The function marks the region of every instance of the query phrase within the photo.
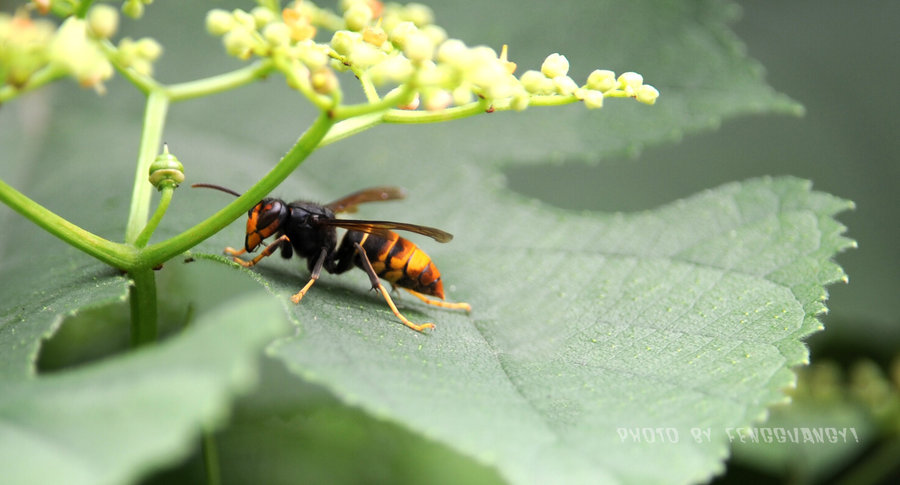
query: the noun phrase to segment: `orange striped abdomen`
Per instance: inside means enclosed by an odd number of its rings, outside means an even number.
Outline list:
[[[364,249],[377,275],[397,286],[410,289],[414,291],[444,299],[444,294],[439,271],[428,255],[413,243],[392,232],[385,235],[368,234],[355,231],[348,231],[348,236],[360,243]],[[362,268],[360,260],[355,260],[355,265]]]

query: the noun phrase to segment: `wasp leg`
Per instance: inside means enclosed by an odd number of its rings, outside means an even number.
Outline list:
[[[248,261],[238,257],[246,252],[246,249],[239,250],[229,247],[225,248],[224,252],[232,256],[233,261],[247,268],[254,266],[262,259],[272,254],[284,244],[290,244],[290,240],[286,235],[282,235],[265,248],[261,253],[251,260]]]
[[[310,275],[310,279],[302,289],[291,297],[291,301],[296,304],[300,302],[304,296],[319,277],[328,252],[326,248],[322,248],[320,255]]]
[[[427,304],[449,309],[465,310],[467,312],[471,312],[471,305],[464,302],[455,303],[432,299],[425,295],[416,291],[406,288],[402,288]]]
[[[373,288],[379,291],[394,314],[403,324],[412,329],[421,332],[429,328],[433,329],[435,327],[433,323],[416,324],[410,321],[400,313],[390,296],[388,291],[381,283],[369,260],[365,251],[359,243],[353,242],[356,248],[365,271],[369,277]]]

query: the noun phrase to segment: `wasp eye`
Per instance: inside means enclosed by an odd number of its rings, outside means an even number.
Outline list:
[[[260,209],[258,227],[266,227],[279,220],[284,209],[282,203],[278,201],[271,201]]]

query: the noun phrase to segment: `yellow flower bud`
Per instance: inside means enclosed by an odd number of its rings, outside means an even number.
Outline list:
[[[107,39],[113,36],[117,30],[119,19],[118,11],[114,7],[104,4],[97,4],[92,7],[88,13],[87,19],[90,30],[99,38]]]
[[[373,13],[370,7],[365,2],[355,2],[345,11],[343,16],[348,30],[355,31],[361,31],[373,20]]]
[[[588,88],[602,92],[605,92],[616,88],[617,84],[615,73],[609,70],[599,70],[599,69],[591,72],[587,80],[587,84]]]
[[[234,18],[231,13],[221,9],[213,9],[208,12],[206,18],[206,28],[209,33],[216,36],[220,36],[225,34],[233,28],[235,24]]]
[[[642,103],[646,104],[651,105],[655,104],[656,100],[659,96],[659,93],[657,89],[651,85],[644,84],[637,88],[635,92],[636,100]]]

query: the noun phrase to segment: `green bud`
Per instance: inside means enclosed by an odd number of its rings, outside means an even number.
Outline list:
[[[555,52],[547,57],[542,64],[541,71],[546,77],[552,79],[558,76],[563,76],[567,75],[569,67],[569,63],[566,57]]]
[[[587,80],[587,87],[593,90],[596,90],[601,92],[605,92],[616,88],[617,84],[615,73],[609,70],[599,70],[599,69],[591,72]]]
[[[176,188],[185,178],[183,166],[174,155],[170,154],[166,145],[163,153],[156,157],[149,170],[149,180],[151,184],[159,190],[168,187]]]
[[[221,9],[212,9],[207,13],[206,20],[206,28],[209,33],[215,36],[221,36],[227,33],[233,29],[235,22],[233,15],[231,13]]]
[[[127,0],[122,6],[122,10],[124,14],[131,18],[137,19],[143,16],[144,10],[144,4],[139,0]]]
[[[97,4],[91,8],[88,14],[87,19],[90,30],[99,38],[107,39],[113,36],[117,30],[119,19],[118,11],[114,8],[105,4]]]
[[[310,83],[314,91],[320,94],[324,94],[326,95],[334,93],[338,88],[338,80],[333,70],[329,68],[325,67],[310,73]]]

